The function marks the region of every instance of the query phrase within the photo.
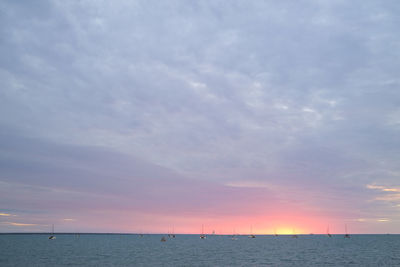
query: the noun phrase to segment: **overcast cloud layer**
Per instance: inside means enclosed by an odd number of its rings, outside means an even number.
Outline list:
[[[78,228],[90,231],[137,231],[145,218],[197,225],[207,218],[253,216],[273,216],[274,207],[313,214],[323,221],[322,230],[330,220],[352,224],[356,232],[398,232],[400,224],[400,87],[400,3],[396,1],[320,1],[134,1],[0,1],[0,231],[44,231],[49,223],[65,220],[65,231]],[[113,212],[121,218],[140,221],[129,224],[105,220],[94,227],[90,222]],[[161,231],[155,224],[149,231]]]

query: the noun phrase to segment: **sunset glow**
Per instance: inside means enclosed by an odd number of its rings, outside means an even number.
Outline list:
[[[293,229],[285,228],[278,228],[276,232],[279,235],[285,235],[300,234],[303,232],[301,231],[297,231]]]

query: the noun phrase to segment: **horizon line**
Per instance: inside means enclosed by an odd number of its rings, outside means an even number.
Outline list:
[[[70,234],[77,235],[86,234],[90,235],[92,234],[115,235],[168,235],[168,233],[136,233],[114,232],[61,232],[57,232],[53,235],[66,235]],[[0,235],[11,234],[54,234],[49,232],[0,232]],[[349,235],[400,235],[400,233],[355,233]],[[237,236],[245,236],[250,235],[246,233],[242,234],[235,233],[237,234],[214,234],[204,234],[210,236],[230,236],[234,235]],[[310,233],[306,234],[295,234],[303,236],[318,235],[322,235],[323,236],[328,234],[324,233]],[[173,235],[200,235],[200,233],[176,233]],[[271,234],[254,234],[257,236],[277,236],[273,233]],[[291,236],[294,234],[278,234],[278,236]],[[347,233],[337,233],[335,234],[331,233],[331,235],[344,235]]]

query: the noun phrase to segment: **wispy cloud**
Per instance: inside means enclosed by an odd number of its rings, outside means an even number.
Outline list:
[[[23,226],[21,227],[26,226],[36,226],[37,224],[19,223],[15,222],[2,222],[3,224],[7,224],[13,226]]]
[[[390,220],[386,218],[382,218],[377,220],[379,222],[389,222]]]
[[[372,185],[368,184],[366,187],[369,189],[373,189],[378,190],[385,192],[400,192],[400,188],[398,187],[387,187],[379,185]]]
[[[229,182],[224,185],[231,187],[248,188],[269,188],[273,187],[273,186],[261,181],[253,181],[247,180],[249,181],[239,181]]]
[[[400,201],[400,194],[386,194],[388,195],[379,196],[375,198],[377,200],[393,202],[394,201]]]
[[[368,184],[366,187],[369,189],[377,190],[378,191],[382,194],[374,198],[377,200],[392,202],[396,201],[400,201],[400,193],[400,188],[398,187],[390,187],[378,185],[372,185]]]

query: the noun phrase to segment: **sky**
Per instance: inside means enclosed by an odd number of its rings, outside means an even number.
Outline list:
[[[400,233],[400,20],[400,4],[397,0],[389,1],[256,1],[95,1],[17,1],[0,1],[0,232],[49,232],[53,223],[57,232],[200,233],[203,224],[205,232],[270,234],[315,233],[344,233],[346,224],[350,233]]]

